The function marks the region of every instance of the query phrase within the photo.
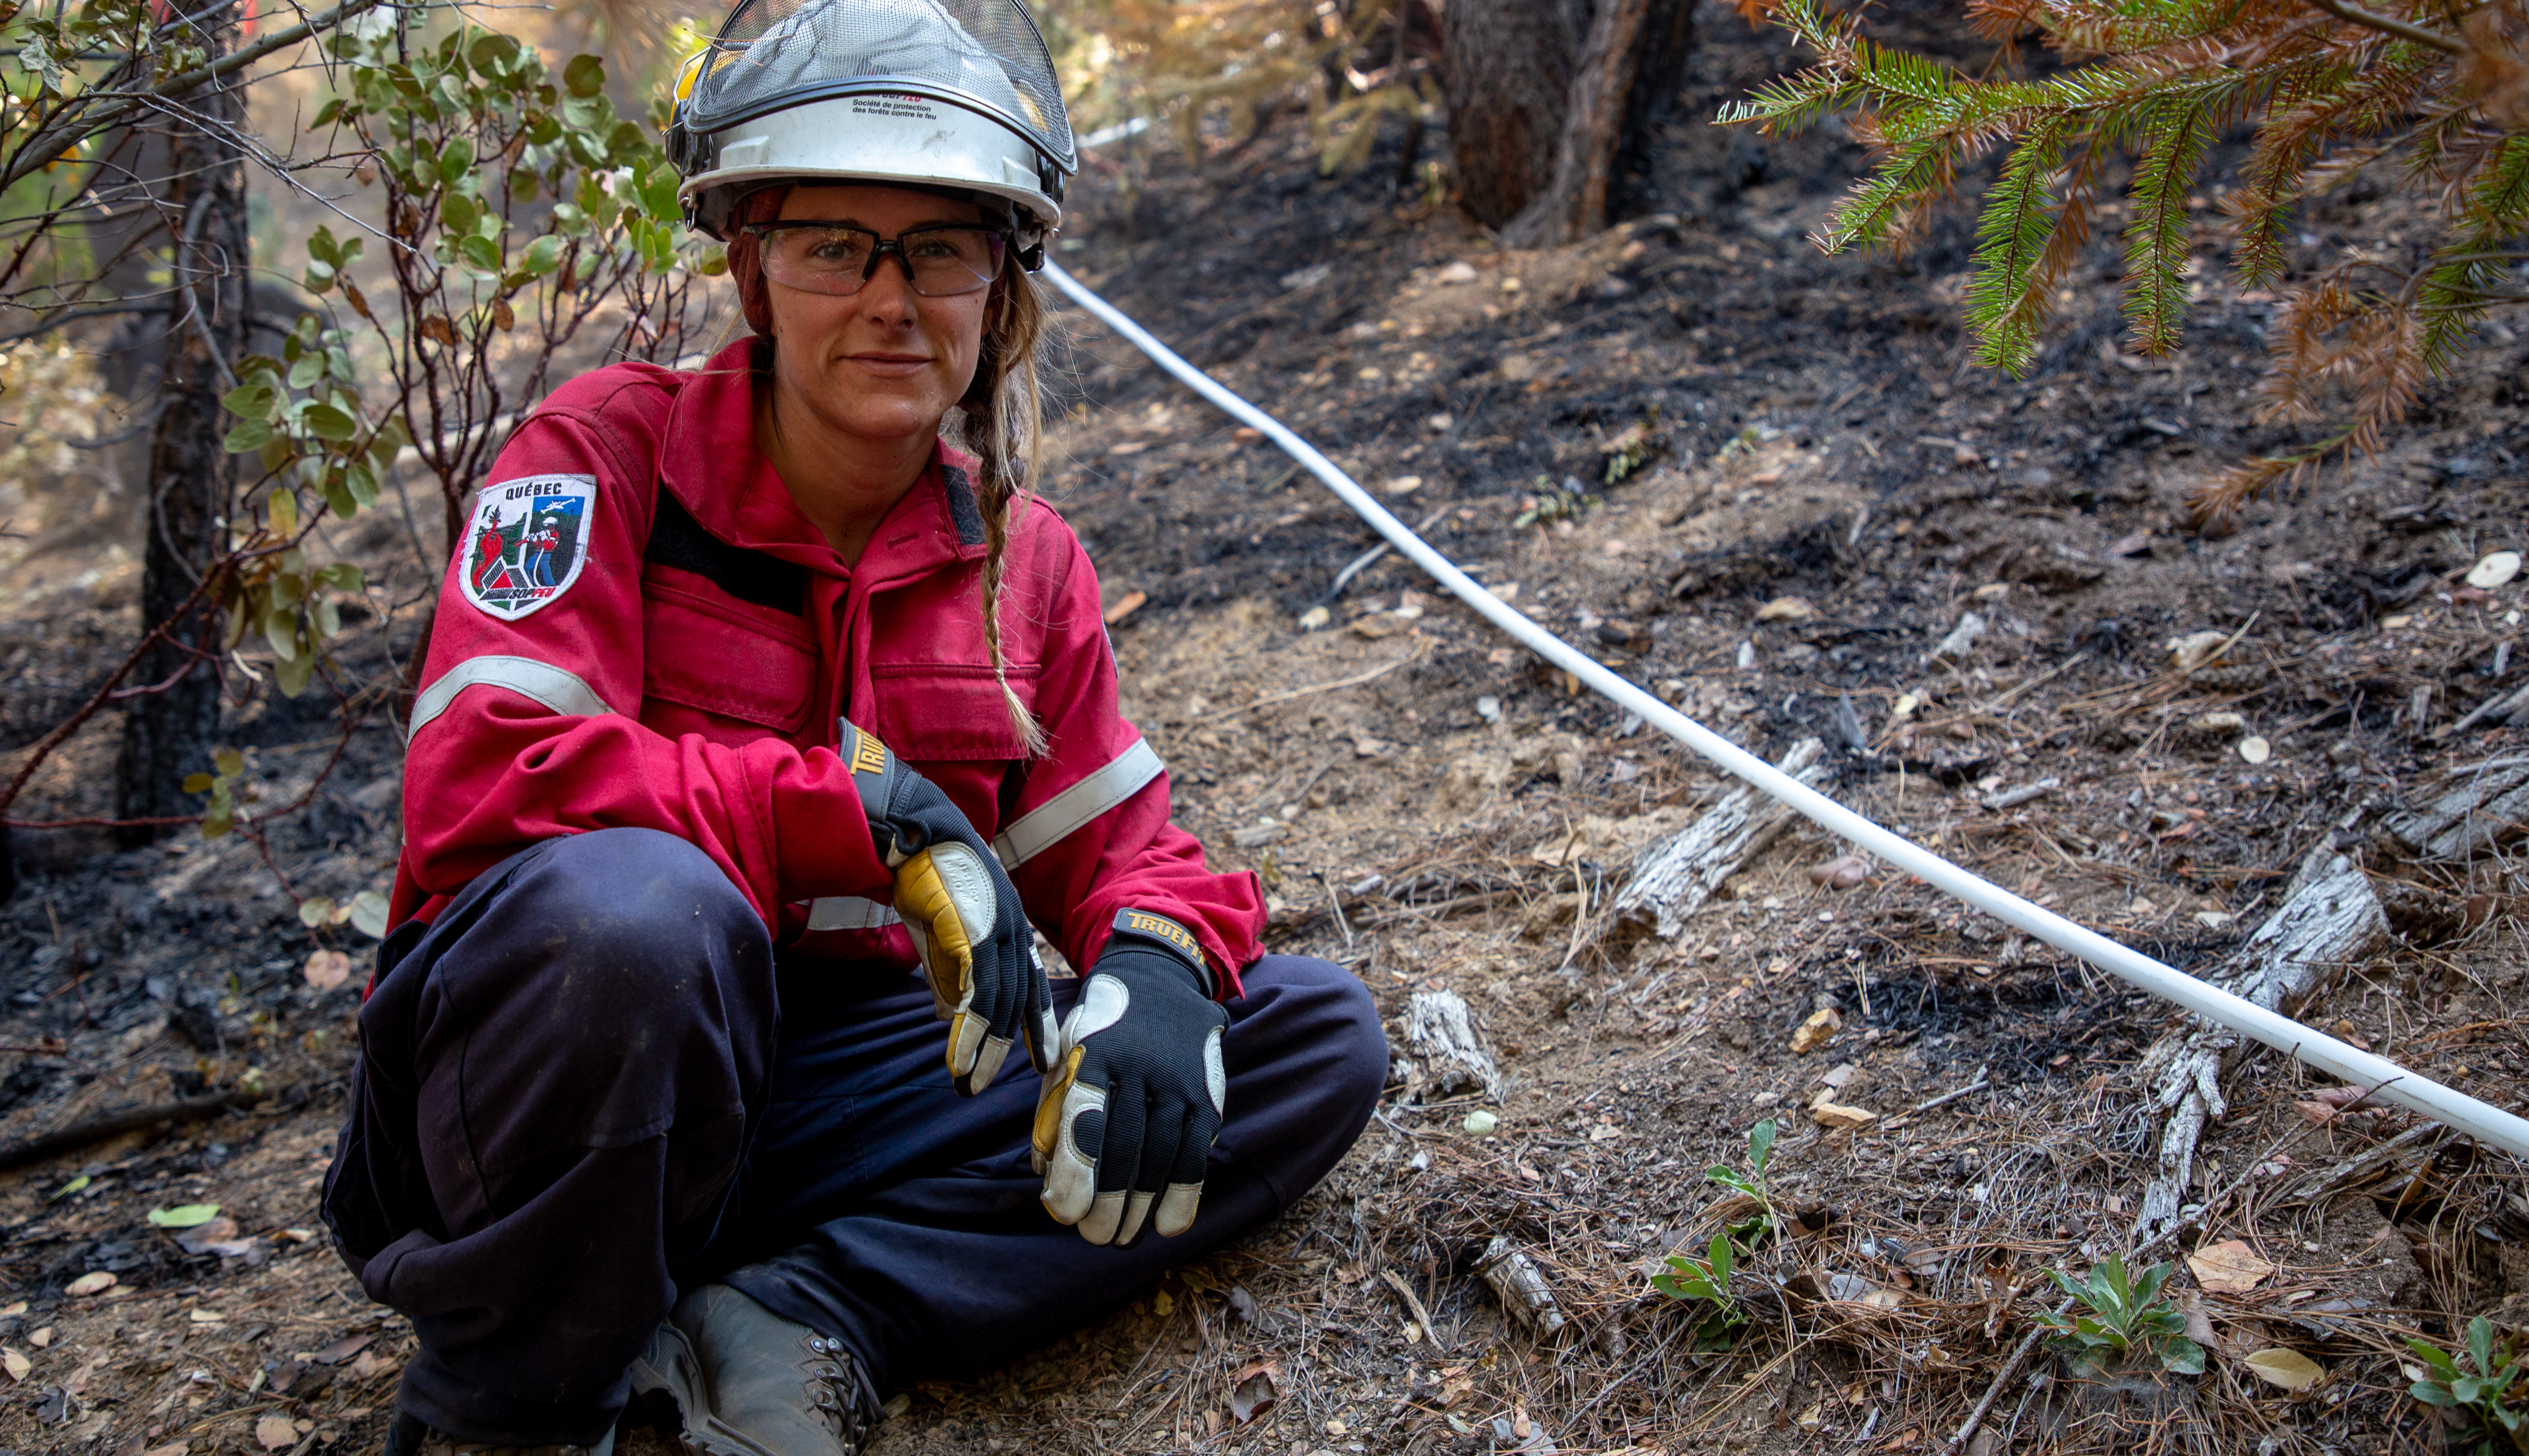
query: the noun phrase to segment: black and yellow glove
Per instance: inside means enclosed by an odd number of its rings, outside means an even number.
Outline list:
[[[1212,982],[1195,936],[1169,918],[1128,908],[1118,913],[1112,938],[1098,959],[1064,1027],[1062,1062],[1046,1080],[1033,1131],[1034,1166],[1045,1179],[1042,1201],[1056,1220],[1074,1226],[1092,1245],[1130,1244],[1147,1221],[1163,1237],[1182,1233],[1195,1222],[1210,1152],[1223,1119],[1225,1092],[1222,1040],[1229,1013],[1212,998]]]
[[[840,727],[846,761],[862,800],[876,846],[895,875],[894,906],[922,955],[940,1018],[950,1024],[946,1062],[959,1094],[972,1096],[994,1082],[1013,1042],[1024,1034],[1037,1070],[1050,1072],[1058,1044],[1048,983],[1015,889],[993,851],[942,790],[907,767],[877,738],[846,722]]]

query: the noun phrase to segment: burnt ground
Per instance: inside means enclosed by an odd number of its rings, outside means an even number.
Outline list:
[[[1396,1019],[1397,1084],[1351,1159],[1279,1222],[1002,1375],[905,1392],[878,1451],[1934,1450],[1994,1386],[1983,1450],[2434,1451],[2441,1435],[2404,1395],[2403,1337],[2519,1314],[2529,1293],[2529,1188],[2511,1159],[2421,1133],[2403,1112],[2306,1113],[2323,1079],[2270,1053],[2244,1059],[2206,1147],[2173,1289],[2213,1358],[2204,1376],[2102,1388],[2046,1353],[1996,1386],[2063,1269],[2126,1250],[2161,1130],[2138,1059],[2180,1021],[2167,1006],[1885,872],[1841,892],[1809,879],[1845,846],[1794,825],[1667,939],[1606,913],[1641,850],[1705,812],[1726,786],[1676,747],[1531,659],[1390,558],[1331,586],[1374,536],[1305,478],[1073,313],[1049,494],[1091,544],[1112,607],[1128,710],[1172,765],[1180,820],[1272,892],[1271,944],[1351,964]],[[1952,216],[1903,258],[1821,258],[1803,239],[1861,158],[1838,135],[1763,140],[1682,123],[1639,188],[1644,214],[1572,249],[1505,253],[1452,210],[1395,192],[1393,137],[1361,174],[1325,180],[1290,123],[1246,150],[1120,152],[1092,170],[1059,258],[1090,284],[1318,442],[1497,593],[1737,741],[1772,757],[1820,738],[1832,793],[2011,889],[2185,969],[2223,970],[2315,850],[2367,870],[2396,933],[2300,1007],[2301,1018],[2506,1107],[2524,1103],[2522,882],[2516,825],[2469,857],[2433,856],[2388,833],[2386,819],[2529,755],[2529,724],[2454,729],[2479,703],[2519,687],[2524,580],[2478,592],[2461,576],[2529,520],[2521,343],[2500,334],[2383,451],[2205,537],[2185,527],[2184,492],[2241,456],[2293,438],[2252,420],[2271,298],[2237,290],[2217,267],[2219,175],[2206,184],[2200,309],[2183,354],[2150,361],[2122,351],[2113,243],[2101,245],[2027,378],[1971,370],[1954,317],[1971,235]],[[27,1364],[0,1391],[0,1442],[27,1451],[372,1450],[409,1336],[360,1298],[314,1231],[314,1184],[340,1114],[354,993],[309,987],[296,898],[383,888],[395,845],[396,739],[378,713],[344,743],[328,712],[249,692],[228,725],[267,807],[314,799],[246,837],[118,852],[93,830],[18,836],[27,884],[0,915],[0,1138],[31,1137],[92,1113],[257,1080],[282,1095],[254,1111],[100,1144],[0,1178],[0,1345]],[[49,507],[9,571],[0,652],[9,763],[131,632],[132,565],[108,525]],[[1788,1221],[1737,1290],[1745,1326],[1698,1341],[1702,1307],[1653,1293],[1647,1276],[1751,1208],[1704,1177],[1777,1118],[1770,1192]],[[377,682],[411,644],[429,575],[387,515],[339,542],[381,581],[344,680]],[[1794,58],[1715,8],[1682,115],[1697,118]],[[1463,996],[1504,1077],[1491,1094],[1407,1043],[1409,997]],[[2413,232],[2412,216],[2356,186],[2308,217],[2300,263]],[[97,813],[112,758],[110,723],[77,737],[20,814]],[[1529,1256],[1564,1318],[1550,1333],[1507,1311],[1483,1261],[1497,1239]],[[2184,1257],[2237,1239],[2274,1267],[2245,1288],[2209,1288]],[[2266,1382],[2245,1358],[2282,1347],[2325,1371],[2298,1393]],[[206,1202],[235,1223],[181,1243],[144,1214]],[[2166,644],[2208,630],[2233,641],[2217,662],[2182,672]],[[1808,1109],[1821,1093],[1875,1119],[1835,1129]],[[1803,1053],[1794,1031],[1830,1006],[1841,1028]],[[2386,1149],[2320,1195],[2305,1180]]]

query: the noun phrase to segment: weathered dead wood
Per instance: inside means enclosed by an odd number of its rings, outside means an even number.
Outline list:
[[[2429,803],[2393,813],[2384,824],[2393,837],[2409,852],[2425,858],[2458,861],[2529,834],[2529,759],[2494,762],[2479,769],[2454,775]]]
[[[273,1089],[260,1086],[217,1093],[101,1114],[49,1134],[0,1148],[0,1169],[16,1168],[43,1160],[112,1137],[164,1124],[170,1125],[201,1120],[230,1110],[250,1108],[282,1093],[294,1093],[303,1099],[304,1094],[296,1089]]]
[[[2335,1191],[2363,1183],[2391,1167],[2411,1159],[2428,1160],[2458,1135],[2436,1122],[2421,1122],[2394,1137],[2338,1164],[2305,1174],[2272,1198],[2275,1204],[2305,1203]]]
[[[2478,706],[2449,728],[2448,732],[2452,735],[2463,732],[2482,724],[2493,726],[2502,724],[2529,711],[2529,683],[2510,693],[2499,693]]]
[[[2389,938],[2390,926],[2366,874],[2347,858],[2333,856],[2305,865],[2294,891],[2232,958],[2226,974],[2206,979],[2256,1004],[2288,1015],[2336,982],[2345,968],[2369,954]],[[2200,1018],[2193,1018],[2146,1051],[2138,1069],[2165,1116],[2156,1175],[2143,1194],[2134,1235],[2136,1250],[2149,1247],[2184,1225],[2184,1194],[2194,1179],[2193,1159],[2204,1128],[2228,1113],[2220,1080],[2242,1053],[2244,1040],[2238,1033]]]
[[[1497,1104],[1508,1090],[1508,1083],[1474,1023],[1469,1006],[1456,992],[1444,991],[1416,992],[1409,998],[1405,1018],[1406,1043],[1420,1060],[1425,1079],[1423,1092],[1446,1097],[1462,1091],[1479,1088]]]
[[[1617,922],[1649,920],[1661,939],[1675,939],[1689,919],[1723,882],[1771,843],[1790,821],[1791,811],[1745,784],[1734,786],[1693,824],[1642,851],[1626,886],[1611,909]],[[1795,745],[1775,766],[1807,786],[1817,787],[1828,775],[1820,739],[1806,737]]]

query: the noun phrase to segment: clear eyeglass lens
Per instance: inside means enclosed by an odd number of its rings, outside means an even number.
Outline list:
[[[850,295],[862,288],[871,254],[883,244],[876,235],[858,228],[780,227],[766,230],[762,237],[765,273],[788,287],[834,295]],[[944,227],[909,230],[897,240],[917,294],[927,297],[954,296],[987,288],[998,275],[1003,253],[1002,239],[984,228]]]

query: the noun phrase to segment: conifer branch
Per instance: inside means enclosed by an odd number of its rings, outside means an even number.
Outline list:
[[[2529,229],[2529,131],[2502,129],[2481,76],[2447,59],[2486,44],[2472,21],[2467,42],[2343,0],[1970,0],[1979,27],[2009,39],[2034,26],[2055,52],[2084,59],[2038,81],[1979,76],[1868,41],[1855,18],[1829,15],[1821,0],[1778,0],[1773,19],[1818,52],[1818,64],[1723,108],[1722,121],[1791,132],[1840,110],[1872,154],[1872,168],[1831,211],[1816,240],[1823,248],[1901,246],[1957,189],[1964,165],[1995,148],[2003,157],[1979,203],[1974,274],[1964,301],[1978,363],[2018,372],[2034,358],[2061,284],[2089,246],[2097,181],[2116,155],[2132,156],[2124,241],[2125,308],[2137,348],[2156,353],[2177,347],[2194,291],[2194,191],[2215,140],[2240,124],[2256,128],[2240,189],[2220,204],[2233,218],[2233,267],[2242,286],[2274,287],[2309,261],[2295,250],[2294,211],[2359,176],[2387,173],[2434,218],[2439,230],[2418,265],[2404,249],[2343,256],[2285,293],[2272,324],[2260,415],[2266,421],[2336,421],[2317,445],[2241,463],[2195,498],[2199,519],[2214,520],[2335,456],[2375,451],[2432,384],[2456,366],[2493,311],[2529,303],[2514,266]]]
[[[2453,55],[2465,55],[2468,49],[2464,42],[2418,26],[2366,10],[2342,0],[2306,0],[2309,4],[2342,21],[2392,35]]]

